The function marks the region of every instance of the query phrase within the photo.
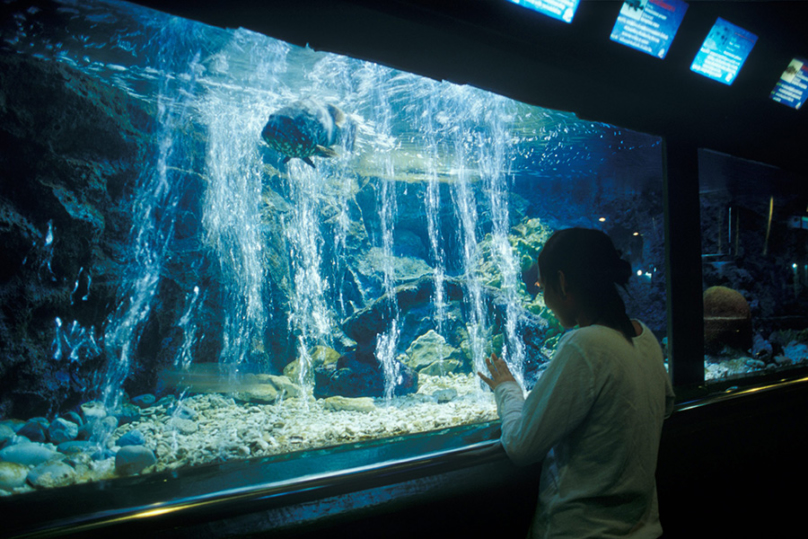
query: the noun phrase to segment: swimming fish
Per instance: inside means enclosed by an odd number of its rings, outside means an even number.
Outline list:
[[[229,393],[239,391],[248,391],[260,386],[260,382],[256,381],[254,374],[234,372],[233,369],[214,363],[189,364],[186,368],[168,368],[161,370],[158,374],[158,381],[167,388],[176,389],[187,389],[194,393]]]
[[[288,105],[271,114],[262,132],[262,138],[269,147],[286,156],[282,163],[288,162],[292,158],[299,158],[312,167],[316,167],[310,158],[314,156],[327,157],[336,157],[337,153],[333,147],[340,140],[341,128],[345,121],[345,114],[335,105],[324,105],[312,99],[307,98]]]

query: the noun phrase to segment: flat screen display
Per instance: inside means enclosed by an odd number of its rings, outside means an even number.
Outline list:
[[[691,70],[704,76],[728,85],[731,85],[751,51],[757,40],[757,36],[723,19],[718,18],[696,56],[691,66]]]
[[[656,57],[664,59],[689,5],[681,0],[628,0],[623,3],[610,37],[614,41]]]
[[[510,2],[538,12],[556,19],[561,20],[567,23],[571,23],[578,6],[580,0],[509,0]]]
[[[771,93],[770,97],[775,101],[794,108],[799,109],[805,102],[808,97],[808,62],[803,58],[794,58],[789,64],[774,88]]]

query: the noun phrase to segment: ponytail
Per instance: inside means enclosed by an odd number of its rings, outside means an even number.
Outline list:
[[[538,259],[539,272],[546,286],[560,287],[558,280],[558,271],[564,272],[568,289],[577,292],[585,306],[594,316],[594,322],[617,328],[630,341],[635,335],[634,327],[625,310],[625,304],[618,290],[619,286],[625,290],[632,272],[630,263],[622,258],[622,253],[614,247],[612,240],[604,233],[595,229],[573,228],[559,231],[553,234],[540,252]]]

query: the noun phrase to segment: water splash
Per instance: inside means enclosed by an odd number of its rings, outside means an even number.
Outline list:
[[[289,163],[290,187],[293,208],[289,220],[284,222],[284,229],[290,252],[291,266],[294,282],[293,298],[290,305],[288,324],[290,329],[297,339],[297,355],[299,363],[299,382],[306,392],[314,385],[310,381],[312,361],[309,351],[312,347],[329,341],[333,324],[332,316],[326,302],[328,284],[323,275],[322,247],[323,241],[320,231],[319,208],[319,191],[323,181],[320,170],[314,170],[297,160]]]
[[[374,89],[371,95],[373,106],[373,116],[376,121],[376,133],[380,149],[373,156],[381,176],[377,201],[380,232],[378,240],[381,244],[382,253],[383,293],[388,300],[386,314],[389,323],[385,332],[377,337],[375,353],[384,373],[384,395],[389,403],[399,382],[400,365],[396,362],[396,353],[400,336],[399,325],[399,307],[396,292],[395,256],[393,251],[395,223],[397,214],[395,172],[392,153],[395,148],[395,138],[392,131],[393,113],[386,85],[384,84],[385,70],[379,66],[368,66],[366,70],[368,79]]]
[[[55,318],[56,334],[52,346],[53,353],[52,358],[59,361],[67,360],[71,363],[84,359],[96,357],[102,352],[96,340],[96,333],[94,327],[84,328],[75,319],[69,326],[64,327],[63,321],[58,317]]]
[[[491,255],[500,277],[500,290],[504,298],[503,345],[502,356],[517,380],[524,387],[522,376],[525,357],[525,347],[519,329],[520,312],[519,281],[520,275],[516,253],[510,243],[508,167],[511,160],[508,155],[510,132],[508,123],[511,119],[504,99],[498,97],[489,107],[485,116],[488,134],[483,144],[479,146],[479,159],[481,174],[487,194],[492,224],[491,239]]]
[[[427,188],[425,201],[427,220],[427,231],[430,248],[430,254],[434,264],[433,275],[434,284],[432,301],[438,334],[442,334],[445,320],[447,307],[444,288],[446,268],[446,259],[441,230],[440,215],[441,203],[438,170],[439,154],[438,143],[434,121],[439,109],[439,96],[437,88],[433,88],[426,100],[426,106],[421,116],[419,127],[426,146],[427,154],[426,164],[427,180]]]
[[[52,269],[52,264],[54,253],[54,232],[53,221],[49,220],[47,224],[47,230],[41,247],[38,251],[34,251],[34,257],[38,264],[37,271],[41,279],[42,270],[47,268],[47,274],[51,281],[57,281],[56,277]],[[23,261],[23,265],[27,263],[28,258],[27,255]],[[36,240],[33,245],[36,250],[37,244]]]
[[[183,340],[179,353],[175,361],[175,366],[186,370],[191,364],[193,360],[192,351],[197,342],[196,336],[198,331],[195,314],[198,309],[201,302],[197,303],[200,297],[200,288],[195,286],[187,301],[187,306],[177,326],[182,330]]]
[[[122,300],[108,322],[104,337],[104,346],[109,360],[103,392],[103,401],[108,410],[118,408],[122,398],[122,385],[128,375],[146,322],[150,316],[174,232],[177,206],[182,193],[183,170],[191,169],[185,164],[191,154],[183,145],[192,143],[184,135],[189,128],[196,95],[196,76],[199,72],[200,58],[196,32],[198,26],[190,21],[171,18],[157,38],[163,46],[158,49],[157,62],[161,76],[157,96],[157,115],[159,128],[155,134],[157,149],[153,166],[144,166],[133,205],[132,247],[127,271],[119,293]]]
[[[74,297],[78,291],[79,287],[80,287],[82,274],[84,273],[84,269],[85,268],[81,267],[78,274],[75,282],[74,287],[71,293],[71,306],[75,303]],[[92,282],[92,277],[89,271],[86,274],[86,290],[85,295],[81,296],[80,301],[86,301],[89,299],[90,289]]]
[[[216,56],[216,61],[206,58],[206,63],[215,65],[217,71],[230,68],[226,60],[232,55],[245,56],[249,75],[244,78],[248,91],[225,84],[214,84],[219,78],[208,79],[206,97],[200,106],[201,121],[206,125],[208,136],[206,163],[208,181],[203,202],[203,222],[207,244],[218,261],[222,277],[222,301],[225,314],[220,362],[234,366],[241,364],[255,351],[262,351],[267,317],[265,285],[266,279],[261,221],[262,163],[256,141],[263,125],[277,75],[285,69],[288,47],[280,42],[256,39],[257,34],[240,30]]]
[[[482,285],[479,276],[481,272],[482,254],[480,250],[477,209],[478,205],[475,193],[471,186],[473,137],[471,127],[474,114],[473,97],[469,87],[446,87],[446,100],[451,112],[455,112],[452,127],[454,152],[453,175],[457,178],[453,184],[452,196],[459,225],[458,232],[458,241],[462,247],[463,276],[466,293],[464,298],[467,308],[467,327],[474,370],[484,372],[484,362],[486,351],[492,336],[488,325],[487,314]]]

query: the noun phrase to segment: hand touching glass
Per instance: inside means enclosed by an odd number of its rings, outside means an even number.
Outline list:
[[[480,378],[493,390],[501,383],[509,381],[515,381],[515,379],[511,373],[506,363],[500,358],[496,354],[492,353],[492,355],[484,360],[491,376],[490,378],[478,371],[477,373]]]

